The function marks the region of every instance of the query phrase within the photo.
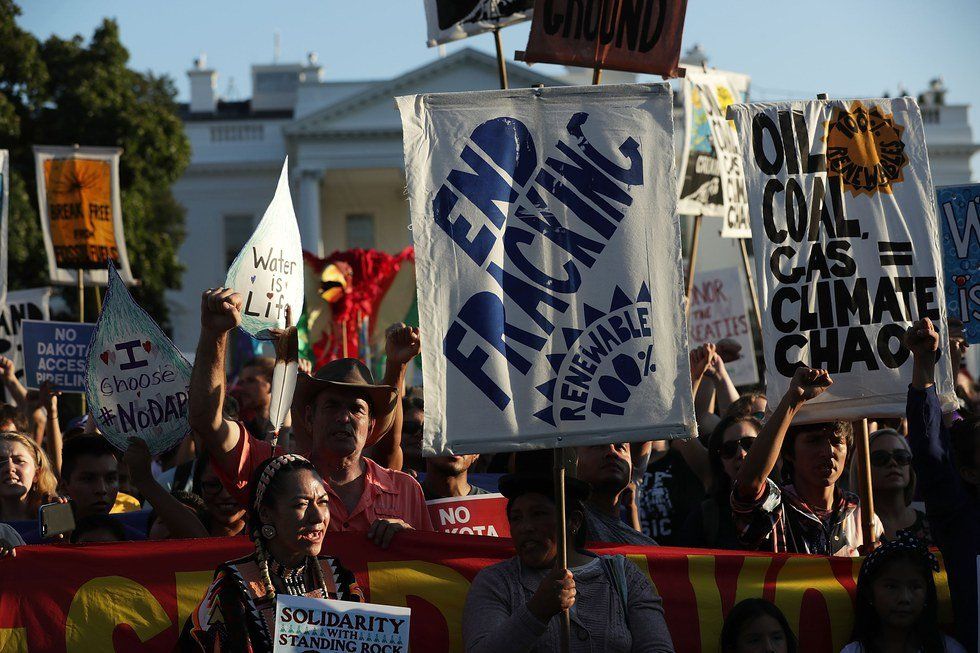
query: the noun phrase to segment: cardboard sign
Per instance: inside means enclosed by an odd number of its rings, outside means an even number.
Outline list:
[[[946,304],[950,317],[957,318],[963,322],[966,339],[971,344],[980,343],[980,184],[940,187],[937,191],[939,211],[939,221],[942,227],[943,267],[945,276]]]
[[[39,389],[43,381],[50,381],[57,389],[67,392],[85,392],[85,375],[90,340],[95,330],[95,324],[84,323],[25,320],[21,323],[25,364],[25,386],[30,389]]]
[[[534,0],[424,0],[428,37],[427,45],[430,47],[484,33],[529,20]]]
[[[699,67],[686,67],[684,86],[685,132],[687,136],[681,162],[682,178],[680,184],[679,212],[690,215],[700,215],[723,218],[722,237],[750,238],[751,234],[741,152],[733,123],[726,119],[727,106],[746,100],[750,77],[741,74],[715,70],[704,70]]]
[[[733,383],[738,386],[756,384],[759,380],[751,324],[752,310],[743,287],[741,269],[735,267],[718,270],[696,270],[694,281],[691,291],[691,305],[689,323],[690,340],[693,346],[708,342],[715,343],[723,339],[731,339],[741,345],[741,357],[724,365]]]
[[[687,4],[686,0],[637,0],[628,2],[614,0],[536,0],[528,44],[523,58],[526,63],[551,63],[592,68],[597,65],[604,69],[663,75],[667,77],[677,76],[681,41]]]
[[[424,448],[428,455],[478,453],[690,436],[696,431],[690,382],[672,139],[671,96],[667,84],[590,87],[567,87],[401,97],[407,176],[415,245],[426,406]]]
[[[796,368],[801,364],[827,369],[835,383],[827,392],[805,406],[799,416],[802,421],[904,416],[913,360],[902,340],[912,321],[927,317],[943,325],[946,313],[935,202],[919,109],[913,99],[912,98],[736,104],[728,112],[737,124],[744,160],[763,323],[768,399],[773,403],[782,397]],[[936,388],[946,409],[951,410],[955,402],[948,355],[940,358]],[[948,331],[941,329],[940,351],[948,351]]]
[[[89,409],[104,436],[123,452],[129,447],[128,438],[136,436],[146,441],[152,454],[164,452],[181,441],[190,430],[187,420],[187,394],[192,367],[148,314],[134,302],[115,270],[110,265],[108,290],[90,347],[87,363],[86,393]]]
[[[277,600],[273,653],[299,653],[349,651],[360,653],[408,653],[411,608],[277,594]]]
[[[436,499],[426,502],[431,520],[437,532],[477,535],[496,537],[510,537],[509,523],[506,512],[507,500],[500,494],[492,494]]]
[[[7,290],[8,248],[8,216],[9,194],[9,151],[0,149],[0,304],[4,303]]]
[[[17,377],[21,382],[25,382],[22,324],[24,320],[48,320],[50,316],[49,302],[52,288],[44,287],[9,292],[0,312],[0,355],[10,358],[13,362]]]
[[[87,270],[84,279],[90,283],[107,284],[105,269],[107,260],[114,262],[125,282],[131,286],[134,282],[127,257],[121,209],[119,178],[119,159],[122,149],[93,147],[81,148],[34,146],[39,209],[51,281],[58,284],[73,284],[77,282],[77,270]]]
[[[287,158],[283,165],[275,194],[256,229],[230,267],[225,285],[234,289],[242,295],[243,301],[241,328],[255,338],[266,340],[272,339],[269,329],[286,328],[286,306],[291,308],[292,321],[296,325],[303,310],[304,288],[302,249],[298,225],[289,191]]]

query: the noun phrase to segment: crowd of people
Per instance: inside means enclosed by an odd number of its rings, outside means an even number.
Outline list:
[[[799,367],[783,397],[771,406],[760,388],[735,388],[725,367],[740,354],[730,341],[700,345],[690,353],[699,438],[578,447],[576,475],[567,482],[565,509],[569,540],[567,567],[556,564],[558,512],[549,452],[422,457],[425,394],[421,387],[406,387],[406,370],[421,348],[418,328],[396,324],[386,332],[386,368],[380,383],[359,359],[341,359],[299,374],[290,417],[274,444],[269,416],[274,360],[256,357],[228,379],[225,356],[230,332],[241,323],[241,297],[230,288],[216,288],[202,295],[201,332],[188,394],[191,435],[172,451],[155,457],[138,437],[121,453],[100,436],[93,419],[84,415],[68,420],[62,434],[55,387],[31,394],[19,384],[10,361],[0,357],[4,384],[13,402],[0,407],[0,554],[0,572],[24,543],[43,543],[36,515],[44,503],[68,503],[76,526],[62,537],[72,543],[239,536],[255,543],[251,555],[219,565],[212,584],[181,633],[181,648],[193,651],[271,651],[276,594],[363,601],[363,594],[342,561],[320,554],[324,539],[343,531],[363,532],[372,546],[387,547],[405,530],[432,531],[426,500],[499,492],[506,498],[514,557],[480,571],[472,583],[463,612],[462,632],[467,652],[558,650],[564,613],[569,614],[571,651],[672,651],[669,618],[648,578],[626,557],[594,555],[589,543],[601,542],[866,557],[858,576],[853,640],[844,651],[963,651],[977,647],[977,556],[980,551],[980,391],[961,359],[966,347],[961,324],[949,323],[950,352],[939,352],[939,326],[925,318],[908,329],[905,340],[913,358],[906,417],[872,420],[869,439],[874,515],[871,541],[865,538],[854,468],[855,425],[844,420],[802,425],[794,420],[802,407],[834,384],[828,371]],[[727,615],[719,645],[721,651],[796,651],[797,640],[779,609],[760,598],[739,602]],[[962,406],[943,415],[935,387],[936,365],[948,354]],[[954,610],[954,630],[947,634],[939,628],[935,548],[942,554]]]

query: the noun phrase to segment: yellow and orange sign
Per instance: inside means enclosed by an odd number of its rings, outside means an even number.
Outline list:
[[[863,193],[870,196],[879,193],[892,194],[892,186],[904,180],[904,168],[909,162],[902,136],[905,127],[897,123],[893,114],[884,114],[876,105],[869,109],[858,100],[848,109],[836,107],[827,126],[827,173],[829,177],[839,176],[844,187],[855,197]]]
[[[61,268],[84,269],[102,269],[107,259],[118,261],[120,252],[115,238],[112,189],[112,167],[109,161],[74,157],[48,159],[43,162],[48,219],[56,263]]]

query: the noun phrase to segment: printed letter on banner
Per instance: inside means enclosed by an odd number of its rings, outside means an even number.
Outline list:
[[[828,392],[802,409],[804,421],[904,415],[912,364],[910,353],[903,345],[903,334],[912,321],[927,317],[936,322],[941,334],[940,351],[948,352],[944,290],[935,204],[919,108],[911,98],[739,104],[729,110],[737,125],[742,147],[763,316],[768,395],[771,402],[782,396],[799,364],[828,369],[835,383]],[[936,386],[946,408],[952,408],[954,399],[948,355],[941,358]]]
[[[678,205],[679,212],[689,215],[699,215],[723,218],[722,236],[728,238],[751,238],[742,157],[734,124],[726,118],[727,107],[734,103],[745,102],[750,78],[742,74],[713,70],[706,71],[699,67],[686,67],[684,94],[686,140],[680,168],[682,173]]]
[[[683,0],[592,0],[584,3],[580,0],[536,0],[524,61],[528,63],[551,63],[592,68],[597,65],[603,69],[655,74],[666,76],[677,76],[679,56],[687,2]]]
[[[938,203],[942,237],[947,309],[951,318],[956,318],[963,322],[965,337],[970,344],[980,344],[980,183],[969,185],[941,187],[937,189]]]
[[[120,148],[88,147],[83,148],[34,146],[39,211],[49,266],[49,275],[54,284],[74,284],[77,280],[76,270],[85,270],[84,279],[87,283],[107,284],[106,262],[112,260],[125,284],[134,284],[127,256],[122,218],[119,181]]]
[[[666,84],[538,89],[399,97],[405,137],[406,168],[416,252],[424,382],[426,389],[425,450],[431,454],[502,451],[618,441],[686,437],[695,433],[689,366],[672,141],[671,94]]]
[[[480,34],[529,20],[534,0],[424,0],[428,38],[427,45],[430,47]]]

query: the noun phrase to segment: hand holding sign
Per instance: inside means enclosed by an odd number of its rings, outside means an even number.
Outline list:
[[[551,618],[560,613],[571,608],[575,604],[576,592],[575,581],[571,571],[567,569],[554,568],[542,579],[534,595],[528,603],[528,609],[541,623],[547,623]]]

